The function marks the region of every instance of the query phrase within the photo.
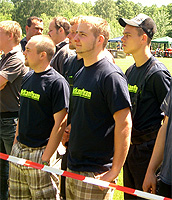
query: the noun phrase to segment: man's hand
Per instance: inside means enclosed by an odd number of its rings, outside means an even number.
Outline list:
[[[155,174],[153,173],[147,173],[144,180],[143,184],[142,188],[143,186],[143,191],[148,192],[154,194],[156,194],[156,187],[157,179]]]
[[[110,170],[110,171],[105,172],[96,176],[95,178],[100,180],[110,182],[114,181],[117,177],[117,175],[115,175],[115,173]],[[98,187],[102,190],[107,189],[105,188],[100,186]]]
[[[66,147],[66,144],[69,140],[71,128],[71,124],[69,124],[65,129],[65,131],[62,138],[62,145]]]

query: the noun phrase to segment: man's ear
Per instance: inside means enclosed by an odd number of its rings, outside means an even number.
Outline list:
[[[146,34],[146,33],[142,35],[142,40],[143,42],[147,42],[148,36]]]
[[[48,54],[44,51],[40,53],[40,58],[41,60],[45,58],[47,55]]]
[[[14,34],[12,33],[8,33],[8,36],[9,40],[13,39]]]
[[[105,39],[103,35],[99,35],[98,38],[98,42],[101,46],[103,44]]]
[[[27,32],[29,28],[26,24],[25,28],[26,32]]]
[[[61,27],[57,30],[62,33],[64,32],[64,31],[63,27]]]

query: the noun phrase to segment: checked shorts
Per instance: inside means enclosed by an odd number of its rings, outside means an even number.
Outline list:
[[[54,183],[54,179],[52,180],[50,173],[24,166],[12,163],[10,163],[9,178],[9,199],[12,200],[18,200],[16,199],[24,200],[42,200],[49,199],[54,200],[56,199],[57,191],[56,184]],[[42,162],[41,158],[43,153],[45,149],[45,145],[44,147],[32,148],[26,146],[18,142],[19,143],[14,144],[12,150],[11,155],[38,163],[42,164]]]
[[[103,190],[100,190],[98,186],[80,181],[81,180],[77,180],[70,178],[66,177],[66,199],[69,200],[111,200],[113,196],[113,190],[107,188],[102,191]],[[93,172],[78,172],[67,169],[67,171],[78,174],[88,177],[92,177],[94,178],[95,176]]]

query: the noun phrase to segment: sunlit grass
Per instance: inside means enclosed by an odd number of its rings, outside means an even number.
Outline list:
[[[133,64],[134,62],[134,60],[132,56],[126,56],[126,58],[121,58],[123,59],[119,58],[116,58],[115,61],[117,65],[121,68],[123,72],[125,72],[127,68]],[[165,65],[172,75],[172,58],[162,58],[156,57],[157,59]]]
[[[123,200],[124,198],[124,193],[121,191],[116,190],[114,191],[113,200]],[[117,185],[123,186],[123,170],[121,170],[121,173],[119,175],[119,179]]]

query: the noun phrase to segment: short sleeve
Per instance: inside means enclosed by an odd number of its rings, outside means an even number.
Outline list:
[[[150,77],[149,87],[153,87],[152,90],[154,93],[158,102],[161,104],[163,101],[166,95],[169,90],[171,77],[168,75],[167,75],[165,71],[159,71],[152,75],[151,79]]]
[[[106,98],[106,100],[108,104],[108,106],[112,113],[113,114],[118,111],[128,107],[131,107],[131,105],[129,93],[126,79],[119,73],[113,72],[115,73],[111,73],[105,80],[104,87],[104,91]]]
[[[66,108],[68,112],[69,104],[69,94],[70,96],[69,90],[69,86],[67,82],[64,78],[60,78],[55,81],[54,82],[52,86],[51,94],[52,102],[52,106],[53,114],[54,114],[60,111],[65,108]]]
[[[11,84],[21,73],[21,70],[24,65],[22,61],[23,60],[21,60],[18,58],[11,57],[7,62],[5,65],[5,67],[0,70],[0,75],[7,79]]]

